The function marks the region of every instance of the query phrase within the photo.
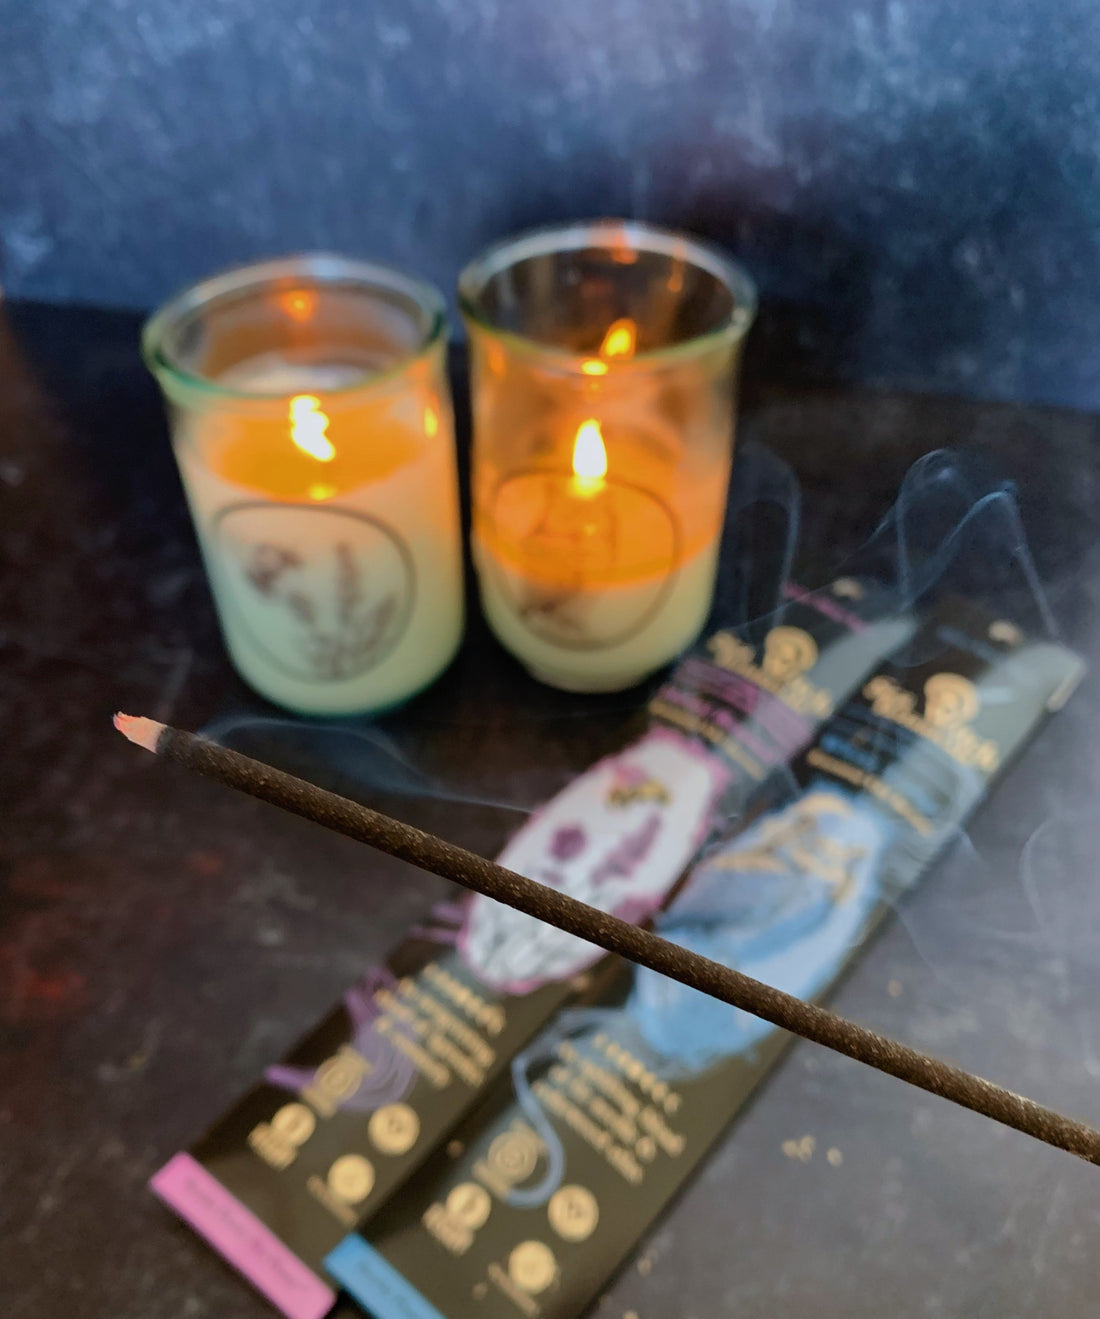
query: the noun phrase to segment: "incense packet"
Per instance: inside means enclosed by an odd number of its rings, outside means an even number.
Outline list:
[[[510,1062],[566,1002],[618,971],[597,947],[484,898],[441,905],[376,969],[350,988],[341,1003],[187,1152],[176,1155],[152,1180],[153,1190],[291,1319],[315,1319],[332,1305],[333,1293],[322,1273],[323,1259],[346,1234],[382,1206],[487,1092]],[[719,824],[747,813],[835,707],[913,627],[907,615],[893,615],[886,590],[849,579],[814,597],[793,588],[782,615],[754,634],[717,633],[682,662],[651,704],[649,731],[574,780],[523,826],[500,854],[500,863],[631,921],[650,919]]]
[[[396,1197],[328,1256],[327,1269],[376,1319],[569,1319],[592,1300],[773,1065],[790,1038],[763,1021],[642,968],[622,965],[618,976],[557,1019],[513,1061],[512,1072]],[[916,882],[1048,710],[1059,708],[1082,673],[1080,660],[1057,645],[1025,642],[1015,627],[955,601],[944,606],[911,646],[869,678],[828,724],[795,768],[799,786],[788,801],[712,850],[699,863],[657,927],[675,941],[802,998],[821,997],[898,895]]]

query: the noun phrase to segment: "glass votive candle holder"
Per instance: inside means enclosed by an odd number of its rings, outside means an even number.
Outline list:
[[[184,292],[153,315],[143,331],[143,353],[168,403],[173,444],[229,654],[240,675],[263,696],[296,712],[318,715],[352,714],[393,706],[432,681],[452,659],[464,627],[461,546],[452,414],[445,368],[446,324],[444,300],[432,287],[374,264],[325,255],[303,255],[246,266],[209,279]]]
[[[551,685],[575,691],[616,691],[639,681],[678,654],[702,629],[712,600],[732,459],[736,382],[741,346],[755,314],[756,289],[746,272],[719,250],[689,236],[634,222],[607,220],[546,228],[499,243],[469,265],[460,276],[459,295],[470,343],[474,443],[472,469],[473,547],[484,614],[497,637],[535,676]]]

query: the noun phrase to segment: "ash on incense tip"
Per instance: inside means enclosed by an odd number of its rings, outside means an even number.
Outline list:
[[[131,742],[151,752],[156,752],[158,741],[165,728],[164,724],[146,717],[129,715],[118,711],[113,717],[113,726]]]

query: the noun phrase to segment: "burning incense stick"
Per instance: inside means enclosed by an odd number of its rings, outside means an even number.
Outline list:
[[[114,724],[129,740],[158,755],[462,885],[769,1022],[1095,1164],[1100,1164],[1100,1131],[970,1073],[869,1030],[826,1009],[773,988],[547,886],[524,877],[474,853],[213,742],[147,718],[118,714]]]

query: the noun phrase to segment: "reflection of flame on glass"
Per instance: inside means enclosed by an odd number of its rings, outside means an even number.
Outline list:
[[[608,373],[608,359],[626,360],[632,358],[636,350],[637,328],[635,323],[630,317],[623,317],[613,322],[606,332],[601,343],[598,358],[587,359],[581,363],[581,371],[588,376],[601,376]]]
[[[634,355],[637,335],[636,324],[631,318],[627,317],[615,321],[606,332],[599,351],[602,358],[629,358]]]
[[[331,462],[336,457],[336,448],[326,434],[329,420],[325,412],[321,410],[319,399],[308,394],[292,397],[289,404],[289,417],[291,424],[291,439],[300,450],[320,462]]]
[[[574,487],[578,494],[588,498],[603,489],[607,468],[607,455],[599,423],[594,419],[588,419],[581,424],[576,434],[572,457],[573,479]]]
[[[280,295],[278,300],[281,307],[288,317],[296,321],[302,322],[309,321],[312,317],[316,306],[317,296],[314,292],[307,290],[293,290]]]

